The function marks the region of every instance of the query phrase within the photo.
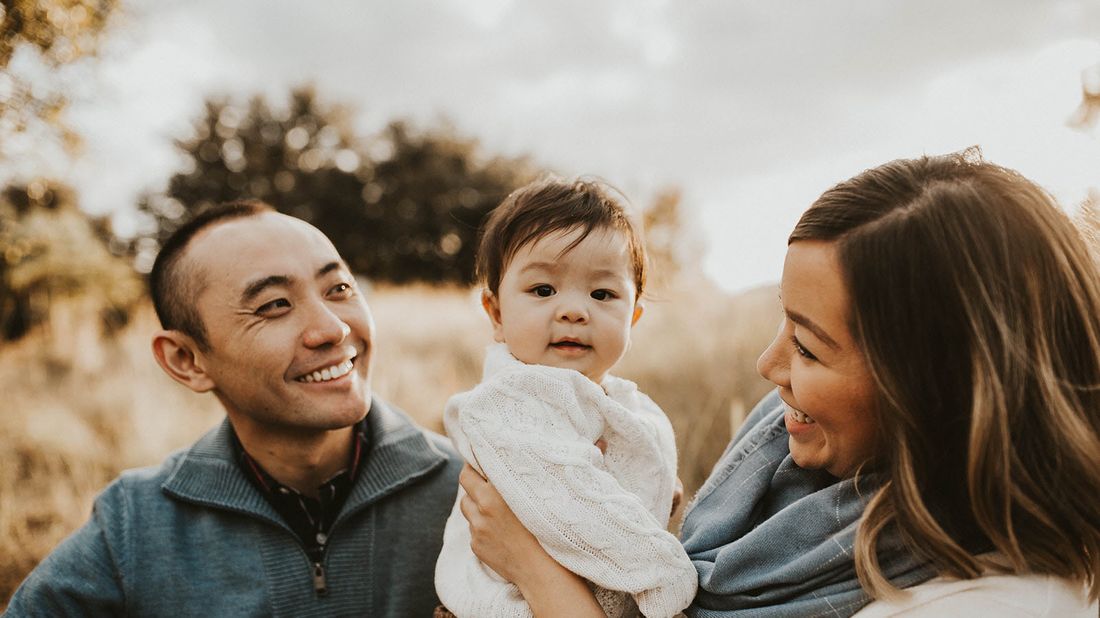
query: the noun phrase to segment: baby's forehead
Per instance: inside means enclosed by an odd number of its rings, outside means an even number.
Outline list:
[[[504,267],[505,271],[567,272],[579,275],[591,276],[608,275],[633,275],[630,238],[624,231],[608,227],[595,228],[589,231],[579,227],[547,232],[518,245],[511,253]]]

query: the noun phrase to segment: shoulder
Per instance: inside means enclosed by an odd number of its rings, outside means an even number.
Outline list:
[[[435,432],[420,426],[405,412],[394,404],[375,397],[367,417],[371,433],[372,448],[385,450],[402,459],[423,459],[426,465],[434,460],[447,466],[461,468],[462,460],[448,438]]]
[[[1089,603],[1086,589],[1077,583],[1054,576],[1039,575],[988,574],[974,579],[964,580],[949,578],[937,578],[904,590],[902,596],[895,600],[881,600],[873,602],[855,615],[861,618],[902,615],[914,617],[952,615],[1045,616],[1097,616],[1097,603]]]
[[[196,445],[172,452],[160,464],[124,470],[112,482],[108,484],[95,500],[95,511],[108,509],[116,516],[123,515],[135,505],[147,504],[153,500],[160,501],[166,499],[163,489],[164,484],[170,479],[188,457]]]

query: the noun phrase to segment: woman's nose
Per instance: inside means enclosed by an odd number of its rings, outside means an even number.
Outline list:
[[[760,375],[774,384],[781,387],[789,387],[790,369],[790,357],[789,344],[786,333],[786,319],[781,323],[775,337],[757,360],[757,370]]]

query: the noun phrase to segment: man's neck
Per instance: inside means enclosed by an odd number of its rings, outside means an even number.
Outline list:
[[[333,430],[312,432],[308,433],[300,429],[291,430],[258,425],[249,419],[234,418],[231,414],[230,421],[245,451],[273,478],[307,496],[316,497],[319,486],[326,482],[347,466],[351,453],[351,438],[354,428],[350,426]]]

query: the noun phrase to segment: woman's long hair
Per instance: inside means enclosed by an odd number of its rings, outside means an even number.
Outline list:
[[[911,550],[928,559],[942,574],[971,579],[989,568],[1062,576],[1088,585],[1091,599],[1100,596],[1100,291],[1098,266],[1079,232],[1046,192],[1014,171],[982,161],[979,151],[972,149],[961,154],[894,161],[865,172],[826,191],[802,217],[789,239],[835,241],[852,304],[850,327],[867,358],[878,387],[877,413],[881,453],[875,464],[887,480],[868,505],[858,532],[855,562],[861,583],[876,597],[893,591],[879,570],[877,546],[884,533],[894,528]],[[978,554],[996,550],[1007,564],[990,563]]]

